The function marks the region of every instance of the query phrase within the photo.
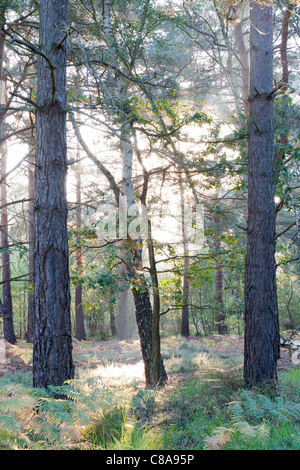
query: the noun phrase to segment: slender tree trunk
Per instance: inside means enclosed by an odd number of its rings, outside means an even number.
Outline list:
[[[215,278],[216,291],[217,315],[217,323],[218,333],[221,335],[226,334],[228,331],[227,326],[225,322],[226,318],[225,313],[223,297],[223,273],[222,269],[221,264],[217,258],[216,263],[216,280]],[[215,245],[216,253],[219,252],[221,247],[220,240],[217,240]],[[218,258],[218,253],[217,256]]]
[[[113,303],[110,300],[109,304],[110,322],[111,333],[113,337],[115,337],[117,333],[116,326],[116,320],[115,316],[114,307]]]
[[[184,206],[184,191],[181,178],[180,176],[180,184],[181,206],[181,217],[182,237],[183,249],[184,261],[183,284],[183,303],[181,319],[181,334],[183,337],[187,337],[190,335],[189,326],[189,305],[188,307],[189,299],[189,288],[188,271],[189,265],[188,246],[188,242],[186,234]]]
[[[34,210],[35,188],[35,172],[34,168],[35,156],[35,139],[33,131],[29,139],[29,147],[30,155],[28,161],[28,196],[31,201],[29,201],[28,210],[28,229],[29,251],[29,278],[30,286],[33,291],[34,285],[33,281],[34,271]],[[32,343],[34,334],[34,294],[30,291],[28,295],[27,328],[27,342]]]
[[[149,290],[142,271],[142,260],[141,241],[137,242],[129,237],[126,240],[131,259],[127,260],[127,269],[133,295],[135,307],[135,314],[140,340],[143,360],[144,362],[146,383],[149,387],[153,385],[153,328],[153,315]],[[129,83],[117,74],[115,78],[116,82],[116,89],[120,111],[120,135],[121,133],[120,145],[122,157],[123,176],[122,187],[122,193],[126,201],[127,209],[135,205],[135,200],[133,188],[132,171],[132,167],[133,149],[131,141],[132,134],[130,123],[126,110],[123,106],[128,98],[128,89]],[[108,52],[109,59],[115,66],[119,66],[118,61],[118,50],[115,42],[111,20],[111,0],[104,0],[103,5],[103,26]],[[146,1],[143,13],[143,19],[141,29],[141,34],[145,23],[149,1]],[[139,47],[136,43],[134,58],[139,53]],[[135,64],[133,59],[130,68]]]
[[[13,310],[11,290],[11,282],[10,255],[8,247],[9,243],[8,234],[8,211],[6,206],[7,202],[7,185],[5,177],[7,169],[7,149],[5,141],[1,146],[1,177],[2,181],[1,188],[1,205],[3,206],[1,210],[1,246],[4,251],[2,251],[2,271],[3,293],[2,307],[3,323],[4,339],[12,344],[16,343],[13,321]]]
[[[241,17],[239,22],[238,20],[234,26],[234,30],[236,41],[236,45],[241,67],[241,71],[242,85],[241,95],[242,105],[243,111],[246,115],[249,114],[249,104],[248,100],[249,96],[249,82],[250,76],[249,71],[249,55],[245,43],[243,29],[243,22]],[[236,19],[238,16],[238,12],[236,12]]]
[[[77,284],[75,287],[75,308],[76,330],[76,339],[80,341],[86,340],[86,334],[84,322],[83,302],[82,293],[82,284]],[[80,154],[78,148],[77,153],[77,157],[78,161],[76,165],[76,202],[78,206],[76,210],[76,230],[80,232],[82,224],[81,195],[81,175]],[[80,245],[81,239],[80,234],[78,234],[77,239],[78,246],[76,250],[76,270],[80,273],[82,270],[82,249]]]
[[[2,270],[3,294],[2,307],[3,325],[4,339],[12,344],[16,343],[13,321],[13,311],[11,291],[10,272],[10,255],[8,249],[8,211],[6,206],[7,200],[7,185],[5,176],[7,171],[7,146],[5,141],[0,144],[1,170],[1,178],[2,182],[1,187],[1,245],[3,250],[2,253]],[[4,33],[2,29],[4,21],[5,7],[0,7],[0,106],[5,107],[7,102],[6,91],[6,85],[4,73],[4,64],[5,46]],[[5,111],[0,111],[0,137],[4,134],[5,122]]]
[[[287,49],[288,43],[289,30],[289,26],[291,15],[292,10],[294,5],[290,3],[286,9],[284,15],[282,25],[281,41],[280,50],[281,64],[282,76],[281,80],[283,84],[281,91],[288,91],[289,75],[289,70]],[[285,147],[288,143],[288,133],[286,132],[280,136],[278,143],[282,145],[282,149],[278,149],[275,153],[275,169],[279,172],[284,159],[285,153]],[[283,119],[287,118],[286,117],[286,111],[288,107],[287,98],[284,94],[280,103],[282,111],[284,111]]]
[[[152,295],[153,299],[152,304],[152,364],[153,362],[152,371],[152,385],[155,386],[163,385],[168,379],[164,366],[161,354],[160,325],[160,298],[158,277],[156,264],[154,243],[152,235],[152,229],[151,218],[147,215],[147,221],[148,233],[146,237],[147,243],[148,253],[150,268],[150,274],[152,286]],[[134,136],[135,152],[138,160],[143,170],[144,179],[142,192],[140,198],[142,206],[146,209],[147,207],[147,196],[149,181],[149,174],[144,165],[139,147],[136,133],[134,131]]]
[[[64,30],[67,26],[68,0],[41,0],[40,5],[40,48],[50,61],[46,61],[44,57],[39,56],[38,63],[37,103],[39,107],[36,113],[36,179],[34,257],[34,281],[35,319],[33,361],[33,383],[35,387],[44,388],[50,385],[61,385],[74,376],[74,367],[72,357],[70,306],[69,255],[68,246],[66,184],[67,164],[66,137],[66,78],[67,40],[61,41],[64,35]]]
[[[282,74],[282,82],[288,86],[289,81],[289,76],[288,57],[287,50],[289,30],[289,25],[293,8],[295,4],[289,3],[285,11],[283,19],[282,28],[281,42],[280,49],[281,60]],[[283,89],[286,90],[287,86],[284,86]]]
[[[137,324],[141,347],[141,349],[144,365],[146,386],[153,386],[153,354],[152,331],[152,308],[148,289],[145,283],[141,282],[145,279],[139,279],[137,283],[135,281],[135,273],[137,268],[142,267],[141,258],[139,251],[137,248],[134,263],[135,267],[131,270],[131,284],[135,307],[136,322]],[[134,246],[132,250],[135,250]]]
[[[217,314],[217,325],[219,335],[227,334],[228,330],[226,323],[226,316],[224,307],[223,294],[223,272],[221,263],[219,258],[221,249],[220,230],[220,216],[217,212],[213,216],[215,235],[214,245],[216,260],[216,276],[215,278]],[[217,204],[219,197],[219,192],[217,191],[214,198]]]
[[[263,383],[275,383],[277,378],[277,360],[279,356],[279,331],[276,292],[275,265],[275,214],[274,191],[274,162],[273,97],[272,93],[273,85],[273,38],[272,7],[262,5],[252,2],[250,16],[250,95],[248,177],[248,211],[247,250],[245,276],[245,336],[244,359],[244,378],[247,386]]]
[[[154,386],[161,385],[167,381],[167,375],[164,366],[161,354],[160,324],[160,303],[159,286],[156,265],[151,223],[150,219],[148,219],[148,242],[147,240],[150,266],[150,274],[152,283],[153,295],[152,320],[152,349],[153,362],[152,381]]]
[[[118,304],[117,330],[117,340],[125,340],[129,338],[129,314],[128,310],[129,296],[129,290],[126,279],[127,275],[127,269],[126,265],[123,261],[120,266],[120,273],[121,279],[119,283]],[[122,260],[126,260],[126,249],[121,246],[121,256]],[[122,241],[120,245],[123,245]]]

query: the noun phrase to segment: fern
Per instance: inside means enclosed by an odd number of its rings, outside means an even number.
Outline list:
[[[284,400],[284,397],[277,397],[273,400],[266,396],[261,394],[257,395],[251,395],[250,392],[243,391],[241,395],[241,402],[244,412],[245,419],[258,422],[264,420],[271,420],[279,422],[279,421],[298,422],[300,419],[300,404]]]
[[[239,399],[232,404],[229,413],[229,425],[216,428],[212,433],[205,441],[205,449],[221,449],[233,445],[233,441],[238,442],[247,442],[266,443],[271,437],[272,432],[280,436],[281,429],[289,429],[293,424],[297,426],[300,420],[300,404],[285,400],[282,396],[272,399],[264,395],[242,390],[239,395]],[[299,444],[299,438],[296,434],[291,436],[292,442],[289,444],[296,448]],[[280,445],[284,447],[285,438],[279,439]]]

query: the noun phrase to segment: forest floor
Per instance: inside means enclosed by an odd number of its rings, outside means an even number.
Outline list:
[[[243,337],[238,335],[212,335],[207,337],[189,337],[172,336],[162,338],[161,349],[168,380],[164,387],[154,390],[145,388],[144,371],[139,339],[134,338],[123,342],[113,339],[102,341],[93,340],[81,341],[73,340],[73,357],[75,365],[75,379],[67,390],[75,399],[67,407],[58,400],[46,399],[41,395],[41,402],[37,398],[37,391],[32,389],[32,345],[20,339],[15,347],[0,340],[0,412],[7,421],[9,427],[0,433],[0,446],[35,449],[113,449],[117,450],[194,449],[300,449],[299,421],[300,417],[299,398],[299,367],[294,364],[287,349],[282,349],[278,367],[279,384],[276,399],[272,401],[259,390],[249,394],[243,388]],[[12,418],[19,420],[25,431],[20,434],[19,428],[11,429]],[[36,403],[45,403],[43,413],[35,413]]]
[[[102,377],[110,380],[113,383],[117,377],[130,380],[135,378],[139,381],[143,381],[143,372],[142,359],[139,340],[137,338],[121,341],[114,339],[102,341],[93,340],[81,341],[73,340],[73,355],[76,368],[87,369],[95,369],[100,363],[104,366],[106,370]],[[236,358],[243,356],[243,335],[228,335],[224,336],[216,335],[211,335],[206,337],[191,337],[184,339],[174,336],[162,339],[162,352],[164,356],[168,358],[173,354],[172,350],[177,347],[180,342],[187,345],[187,349],[193,350],[193,344],[196,348],[203,347],[208,353],[229,356]],[[26,372],[32,370],[32,346],[22,341],[13,346],[2,340],[0,343],[0,377],[7,373],[12,373],[18,371]],[[281,348],[281,357],[278,362],[278,371],[289,371],[293,366],[290,354],[288,349]],[[173,383],[184,379],[187,374],[193,374],[193,371],[186,371],[173,374],[169,377]],[[242,368],[242,363],[235,367]]]

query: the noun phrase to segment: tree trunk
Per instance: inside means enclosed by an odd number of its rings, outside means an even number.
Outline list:
[[[221,336],[225,334],[229,331],[225,322],[226,318],[224,306],[223,295],[223,273],[221,265],[217,258],[216,263],[216,277],[215,281],[216,289],[217,316],[217,323],[218,332]],[[218,259],[218,252],[220,251],[220,240],[217,240],[215,246]]]
[[[125,340],[129,338],[129,313],[128,315],[129,290],[126,279],[127,275],[127,270],[126,265],[123,261],[120,266],[120,275],[122,278],[119,283],[118,304],[117,330],[117,340]],[[122,261],[126,259],[126,250],[121,246],[121,255]]]
[[[282,24],[281,42],[280,49],[281,64],[282,76],[281,80],[284,85],[281,90],[283,92],[288,90],[289,76],[288,56],[287,51],[290,17],[291,19],[291,14],[294,4],[289,4],[285,11]],[[279,178],[280,169],[284,160],[285,154],[285,147],[288,143],[288,133],[284,132],[278,139],[279,144],[283,147],[275,152],[275,167],[278,173]],[[288,106],[287,100],[287,96],[283,95],[280,105],[283,112],[283,119],[286,119],[286,114]]]
[[[114,306],[112,302],[110,300],[109,304],[110,322],[111,333],[113,337],[115,337],[117,332],[116,329],[116,321],[115,317]]]
[[[273,99],[272,91],[273,85],[273,40],[272,7],[265,6],[252,2],[250,17],[250,97],[248,171],[248,208],[247,251],[245,273],[245,337],[244,360],[244,374],[245,384],[250,387],[262,383],[275,383],[277,378],[277,360],[279,356],[279,331],[276,292],[275,267],[275,214],[274,191],[274,160]]]
[[[242,106],[244,114],[247,115],[249,112],[249,104],[248,100],[249,96],[249,77],[250,79],[249,70],[249,55],[244,41],[243,24],[242,17],[234,25],[234,30],[236,41],[236,45],[241,67],[242,88],[241,93]],[[238,12],[236,12],[235,20],[238,16]]]
[[[78,283],[75,287],[75,303],[76,335],[76,339],[80,341],[86,340],[86,335],[84,321],[84,316],[82,300],[82,284]],[[77,149],[77,157],[78,161],[76,165],[76,202],[78,207],[76,209],[76,230],[80,232],[82,223],[81,222],[82,215],[81,206],[81,175],[80,156],[79,149]],[[82,270],[82,249],[80,245],[81,239],[79,232],[77,236],[77,241],[78,245],[76,251],[76,270],[80,273]]]
[[[189,305],[188,307],[189,299],[189,281],[187,275],[189,265],[188,248],[188,241],[186,236],[186,232],[184,212],[184,188],[183,190],[181,175],[180,178],[180,184],[181,206],[181,217],[182,237],[183,249],[184,261],[183,284],[183,303],[181,319],[181,334],[183,337],[187,337],[190,335],[189,326]]]
[[[11,282],[10,255],[8,247],[9,243],[8,236],[8,211],[6,206],[7,202],[7,188],[5,176],[7,164],[7,147],[5,141],[1,146],[1,177],[2,181],[1,188],[1,203],[2,207],[1,212],[1,236],[2,258],[2,271],[3,293],[2,307],[4,339],[12,344],[16,343],[13,321],[13,310],[11,290]]]
[[[221,232],[220,221],[220,216],[216,211],[213,216],[214,227],[215,235],[214,247],[216,260],[216,276],[215,278],[217,314],[217,328],[220,335],[227,334],[228,330],[226,323],[226,316],[224,307],[223,294],[223,272],[220,260],[221,243],[220,236]],[[217,189],[214,198],[216,205],[219,198],[219,193]]]
[[[1,170],[1,178],[2,182],[1,187],[1,235],[2,257],[2,270],[3,292],[2,310],[4,339],[12,344],[16,343],[13,321],[13,310],[11,293],[10,272],[10,255],[8,249],[8,213],[6,205],[7,203],[7,188],[5,175],[7,170],[7,146],[5,141],[0,144]],[[4,18],[5,7],[1,7],[0,12],[0,85],[0,106],[5,107],[7,102],[6,91],[6,86],[4,72],[4,63],[5,45],[4,34],[2,30],[2,15]],[[3,135],[5,126],[5,111],[0,111],[0,137]]]
[[[30,200],[28,207],[28,223],[29,259],[29,280],[30,286],[33,291],[34,285],[33,281],[34,271],[34,209],[35,187],[35,173],[34,169],[35,157],[35,141],[34,132],[33,130],[29,138],[29,147],[30,155],[28,159],[28,196]],[[34,334],[34,294],[30,291],[28,295],[27,325],[27,342],[32,343]]]
[[[130,252],[130,260],[127,259],[127,269],[133,295],[135,307],[135,314],[140,340],[143,360],[144,362],[146,383],[149,387],[153,385],[153,328],[153,314],[150,299],[150,294],[142,270],[142,262],[141,241],[137,242],[128,236],[126,241]],[[116,73],[115,79],[119,110],[120,112],[120,145],[122,157],[123,180],[122,181],[122,191],[127,209],[135,205],[135,198],[133,189],[132,172],[132,165],[133,151],[131,139],[132,135],[129,116],[128,118],[125,104],[128,99],[128,90],[129,82]],[[119,67],[119,63],[118,49],[116,45],[111,22],[111,0],[104,0],[103,5],[103,27],[109,58],[113,65]],[[149,2],[146,2],[143,14],[143,25],[140,32],[142,33],[146,18]],[[136,44],[134,57],[135,59],[139,51],[138,45]],[[130,67],[133,69],[134,63],[134,58]]]
[[[34,254],[34,283],[35,317],[33,361],[33,387],[44,388],[50,385],[57,386],[74,377],[74,367],[72,357],[70,306],[69,256],[68,247],[67,216],[67,205],[65,185],[67,170],[66,131],[66,75],[67,45],[66,41],[60,42],[64,34],[64,29],[67,25],[68,1],[50,0],[42,0],[40,4],[40,48],[50,61],[39,55],[38,63],[37,103],[39,107],[36,113],[36,180]]]
[[[147,240],[150,266],[150,272],[152,284],[153,294],[152,326],[152,353],[153,359],[152,382],[154,386],[161,385],[167,381],[167,375],[164,366],[161,354],[160,325],[160,300],[158,278],[155,259],[154,245],[153,243],[151,222],[148,218],[148,242]]]

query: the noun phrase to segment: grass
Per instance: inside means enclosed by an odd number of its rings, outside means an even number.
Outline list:
[[[144,390],[143,370],[138,343],[124,343],[121,350],[111,350],[108,343],[81,344],[77,347],[74,357],[78,365],[76,379],[60,389],[69,400],[56,400],[57,388],[47,392],[31,389],[32,372],[19,372],[5,374],[0,380],[0,449],[80,449],[143,450],[200,450],[215,449],[252,450],[256,449],[269,450],[277,449],[298,450],[300,446],[299,423],[300,419],[299,390],[300,369],[294,365],[289,372],[280,373],[276,397],[260,390],[245,390],[242,385],[241,354],[214,348],[214,343],[206,344],[196,341],[189,342],[174,338],[164,340],[162,351],[169,380],[165,388],[154,390]],[[113,349],[121,346],[112,343]]]

